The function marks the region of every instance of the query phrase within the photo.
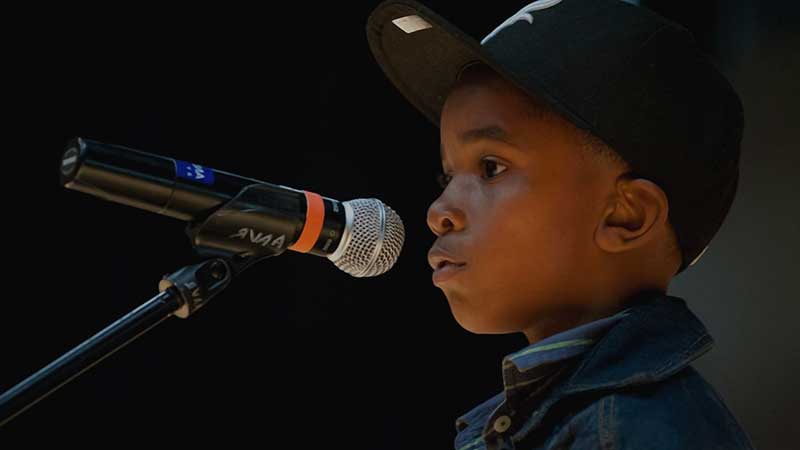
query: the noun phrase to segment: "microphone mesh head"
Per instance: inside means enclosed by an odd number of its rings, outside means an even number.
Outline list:
[[[355,277],[368,277],[380,275],[389,270],[395,263],[401,251],[404,241],[405,232],[401,218],[397,213],[378,199],[356,199],[343,202],[347,214],[352,218],[352,222],[348,218],[347,231],[345,229],[343,247],[327,257],[340,269]]]

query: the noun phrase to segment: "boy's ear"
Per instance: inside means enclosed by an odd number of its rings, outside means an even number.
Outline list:
[[[643,178],[632,178],[619,177],[616,183],[615,195],[611,196],[595,232],[596,244],[609,253],[618,253],[644,246],[657,237],[660,229],[667,225],[668,219],[668,200],[666,195],[660,187],[651,181]]]

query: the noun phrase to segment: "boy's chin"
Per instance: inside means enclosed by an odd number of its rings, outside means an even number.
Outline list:
[[[488,321],[485,318],[475,314],[469,314],[452,307],[451,304],[451,311],[455,320],[462,329],[474,334],[507,334],[519,332],[513,325]]]

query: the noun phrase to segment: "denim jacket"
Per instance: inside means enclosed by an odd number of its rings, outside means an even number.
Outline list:
[[[713,340],[700,320],[688,309],[684,300],[658,291],[643,291],[626,302],[627,308],[620,313],[556,334],[503,358],[504,390],[456,419],[455,450],[554,449],[753,449],[750,439],[714,388],[689,364],[712,348]]]

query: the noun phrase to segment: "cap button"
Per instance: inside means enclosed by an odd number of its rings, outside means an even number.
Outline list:
[[[494,423],[494,430],[499,433],[502,433],[509,429],[511,424],[511,420],[506,414],[497,418]]]

